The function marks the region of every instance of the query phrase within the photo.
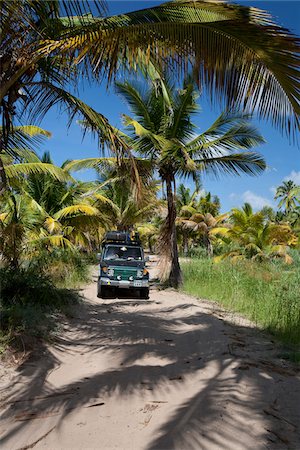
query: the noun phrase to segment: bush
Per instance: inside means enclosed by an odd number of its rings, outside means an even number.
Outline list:
[[[31,267],[32,268],[15,270],[2,268],[0,270],[0,296],[1,300],[0,309],[0,319],[2,336],[1,341],[6,340],[8,334],[12,339],[16,333],[23,333],[35,336],[47,337],[57,326],[57,313],[67,313],[71,305],[77,304],[80,298],[76,292],[56,287],[52,282],[49,277],[45,276],[41,271]]]
[[[14,270],[16,269],[8,269],[2,268],[0,271],[0,285],[1,301],[3,306],[7,306],[33,304],[46,305],[50,303],[53,304],[59,301],[57,290],[50,280],[50,279],[34,268]]]
[[[44,251],[30,261],[29,267],[41,272],[50,279],[53,284],[59,287],[72,288],[78,287],[83,283],[89,281],[89,268],[91,263],[94,262],[94,255],[84,255],[78,251],[77,252],[59,249],[49,252]]]

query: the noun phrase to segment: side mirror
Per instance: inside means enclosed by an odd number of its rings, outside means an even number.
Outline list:
[[[101,253],[97,253],[96,256],[98,261],[100,261],[101,257]]]

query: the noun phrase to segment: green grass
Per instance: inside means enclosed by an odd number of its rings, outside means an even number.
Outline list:
[[[200,298],[210,299],[216,301],[228,309],[241,313],[262,328],[270,332],[285,343],[295,345],[300,344],[300,256],[295,253],[294,264],[290,266],[285,265],[279,262],[260,264],[262,263],[246,261],[242,263],[232,263],[228,260],[216,264],[206,258],[192,260],[182,264],[184,276],[184,292]]]

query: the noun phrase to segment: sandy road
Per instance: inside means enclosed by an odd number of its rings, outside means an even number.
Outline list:
[[[121,298],[102,301],[96,298],[96,284],[92,283],[83,292],[86,301],[74,311],[74,317],[65,323],[58,339],[50,346],[46,346],[10,375],[10,379],[2,382],[1,439],[3,449],[25,449],[29,448],[64,449],[229,449],[300,449],[300,376],[295,370],[276,357],[278,350],[272,342],[244,320],[228,314],[212,303],[198,300],[171,290],[161,291],[153,290],[148,301],[129,298]]]

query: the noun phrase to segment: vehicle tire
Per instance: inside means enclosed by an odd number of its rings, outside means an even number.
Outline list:
[[[102,289],[99,283],[97,285],[97,297],[100,298],[102,297]]]
[[[105,299],[109,297],[110,290],[111,289],[107,287],[102,285],[101,287],[99,286],[98,285],[98,290],[97,297],[100,298]]]
[[[144,288],[140,289],[140,298],[143,299],[149,299],[149,288]]]

